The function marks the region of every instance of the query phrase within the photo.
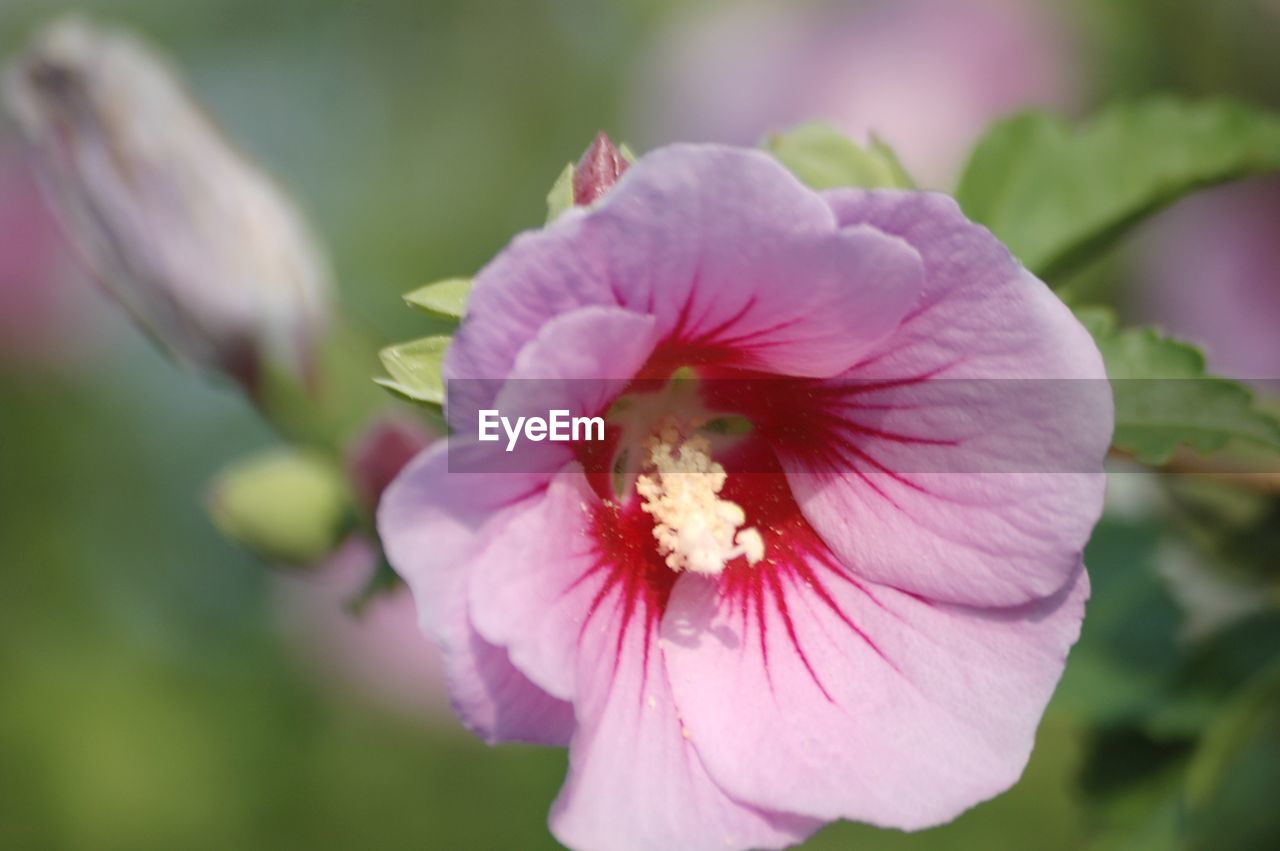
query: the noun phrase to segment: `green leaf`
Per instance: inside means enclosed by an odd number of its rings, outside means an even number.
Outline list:
[[[390,378],[374,378],[375,382],[407,400],[435,405],[444,404],[444,387],[441,371],[442,360],[452,337],[442,335],[422,338],[411,342],[390,346],[380,352],[379,357]]]
[[[1192,744],[1184,740],[1160,740],[1149,737],[1127,725],[1093,727],[1090,732],[1085,760],[1078,777],[1078,787],[1088,806],[1086,817],[1090,825],[1090,841],[1081,846],[1088,851],[1170,851],[1177,848],[1178,818],[1182,781]]]
[[[905,188],[912,189],[917,188],[917,184],[906,170],[895,152],[889,144],[873,133],[870,137],[870,153],[880,158],[882,162],[889,172],[893,182],[889,188]]]
[[[1280,118],[1227,100],[1189,104],[1165,97],[1109,109],[1077,129],[1051,116],[1035,113],[1021,114],[998,124],[976,146],[955,194],[967,215],[990,228],[1031,271],[1050,279],[1064,275],[1101,253],[1139,221],[1182,196],[1206,186],[1280,168]]]
[[[466,301],[473,282],[471,278],[451,278],[428,284],[404,295],[404,300],[412,307],[436,318],[458,321],[465,315]]]
[[[1189,841],[1186,847],[1193,849],[1254,849],[1273,848],[1280,833],[1280,808],[1275,807],[1276,791],[1280,786],[1280,666],[1256,678],[1219,717],[1207,733],[1188,770],[1185,796]]]
[[[1263,604],[1271,594],[1280,603],[1280,560],[1274,556],[1280,551],[1280,501],[1265,490],[1241,487],[1239,480],[1231,478],[1219,479],[1200,476],[1181,476],[1168,481],[1166,487],[1172,520],[1181,535],[1203,555],[1206,567],[1224,590],[1231,587],[1242,602]],[[1259,469],[1266,469],[1259,458]]]
[[[546,223],[550,223],[574,205],[573,180],[575,166],[572,162],[564,167],[546,197],[547,210]]]
[[[1186,658],[1163,694],[1143,721],[1143,727],[1153,735],[1164,738],[1199,735],[1246,685],[1270,669],[1280,665],[1280,611],[1262,610],[1222,627],[1188,647]]]
[[[873,138],[869,149],[865,149],[830,126],[814,122],[767,137],[764,147],[804,183],[818,190],[843,187],[882,188],[913,188],[914,184],[891,149],[877,138]]]
[[[1240,383],[1206,373],[1203,355],[1194,347],[1147,328],[1118,329],[1114,315],[1107,309],[1090,308],[1077,311],[1078,317],[1091,332],[1103,356],[1115,396],[1116,422],[1113,446],[1148,464],[1164,464],[1181,445],[1203,453],[1216,450],[1235,438],[1280,452],[1280,423],[1256,405],[1251,391]]]
[[[350,527],[354,514],[345,479],[335,463],[318,453],[282,449],[274,450],[236,463],[220,474],[211,486],[207,506],[215,525],[228,538],[272,561],[290,565],[308,565],[331,553]]]

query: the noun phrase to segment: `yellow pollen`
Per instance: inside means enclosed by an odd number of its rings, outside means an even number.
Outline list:
[[[667,566],[677,572],[686,570],[705,575],[718,575],[729,561],[742,555],[753,566],[765,556],[763,538],[755,527],[742,528],[747,520],[741,506],[718,496],[728,478],[724,467],[711,459],[709,442],[705,436],[696,434],[686,436],[674,419],[670,418],[644,444],[647,454],[646,471],[637,477],[636,489],[642,500],[642,510],[651,515],[655,522],[653,533]]]

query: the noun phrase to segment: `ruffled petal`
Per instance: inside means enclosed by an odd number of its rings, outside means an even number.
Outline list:
[[[575,718],[572,705],[551,695],[536,685],[513,665],[505,649],[485,641],[466,620],[464,612],[458,616],[452,634],[458,637],[444,645],[445,674],[452,708],[466,727],[489,744],[520,742],[564,747],[568,745],[575,728]]]
[[[691,576],[677,583],[661,627],[661,644],[677,708],[692,742],[714,780],[733,797],[823,819],[847,818],[911,831],[939,824],[1010,787],[1019,778],[1032,748],[1036,728],[1079,631],[1089,584],[1082,567],[1056,596],[1026,607],[987,611],[934,604],[893,589],[856,580],[820,550],[772,560],[714,582]]]
[[[863,378],[900,379],[925,373],[952,378],[1106,379],[1099,353],[1087,332],[1048,287],[1029,273],[987,229],[968,220],[952,197],[932,192],[837,190],[824,194],[841,227],[868,226],[906,241],[924,261],[924,277],[919,301],[893,333],[858,363],[854,373]]]
[[[567,700],[573,697],[582,627],[609,578],[607,572],[597,570],[600,554],[591,535],[592,513],[596,499],[577,465],[554,478],[544,495],[511,520],[473,561],[470,578],[470,614],[479,632],[489,641],[505,647],[515,665],[548,692]]]
[[[657,341],[654,317],[611,306],[594,306],[575,309],[548,320],[518,354],[506,381],[452,378],[448,384],[448,417],[453,428],[463,435],[476,434],[478,410],[492,402],[492,408],[514,421],[517,416],[545,416],[553,409],[569,410],[573,416],[593,416],[600,413],[625,387],[651,354]]]
[[[841,377],[825,383],[776,445],[804,514],[845,565],[862,577],[941,601],[980,606],[1017,605],[1055,592],[1072,574],[1103,504],[1103,463],[1113,427],[1112,401],[1101,358],[1088,333],[1046,286],[1027,273],[986,230],[966,220],[949,197],[922,193],[845,191],[827,196],[843,225],[869,225],[907,240],[925,260],[925,293],[899,329]]]
[[[805,376],[829,376],[844,370],[893,329],[917,300],[921,286],[921,260],[905,242],[868,227],[839,227],[829,206],[765,153],[716,146],[677,145],[654,151],[635,164],[598,206],[569,213],[549,227],[519,236],[477,276],[465,319],[445,360],[445,378],[504,378],[511,374],[517,355],[552,317],[587,306],[618,306],[657,318],[656,331],[674,357]]]
[[[521,741],[565,745],[575,727],[572,707],[535,686],[511,664],[505,650],[488,643],[473,629],[467,609],[466,584],[469,563],[486,540],[546,489],[539,476],[511,474],[449,474],[448,448],[441,442],[426,450],[405,469],[385,492],[378,509],[378,528],[388,560],[410,587],[419,610],[421,628],[441,646],[450,693],[456,711],[466,726],[488,741]]]
[[[820,198],[764,152],[712,146],[677,145],[652,152],[631,168],[598,211],[582,220],[583,231],[610,250],[604,269],[624,307],[653,314],[666,344],[695,363],[707,361],[786,375],[829,376],[844,370],[893,330],[917,300],[922,286],[922,261],[905,242],[867,226],[839,227]]]

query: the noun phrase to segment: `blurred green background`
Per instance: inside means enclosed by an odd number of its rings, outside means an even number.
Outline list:
[[[564,773],[564,753],[525,747],[487,748],[470,738],[429,695],[416,703],[380,698],[349,673],[309,658],[287,613],[290,595],[309,592],[320,579],[283,579],[216,535],[201,504],[208,482],[227,462],[274,439],[234,392],[175,369],[87,286],[68,284],[76,318],[55,330],[54,357],[0,362],[0,847],[19,849],[553,848],[545,814]],[[124,0],[71,4],[50,0],[2,0],[0,55],[7,55],[53,13],[72,7],[139,30],[174,56],[200,98],[231,134],[299,198],[330,248],[346,305],[389,342],[421,332],[398,295],[430,279],[470,274],[520,229],[540,224],[548,185],[600,127],[643,145],[663,138],[646,120],[658,95],[644,89],[656,50],[695,3],[429,0]],[[1275,576],[1280,545],[1266,504],[1210,492],[1175,493],[1132,474],[1089,548],[1095,600],[1022,784],[946,827],[911,836],[840,824],[818,834],[811,848],[1280,848],[1280,720],[1273,667],[1280,635],[1276,609],[1259,606],[1194,640],[1162,564],[1180,558]],[[1278,4],[1237,0],[1093,0],[1043,5],[1069,46],[1073,113],[1119,97],[1151,92],[1234,93],[1260,103],[1280,103]],[[1124,304],[1125,264],[1116,259],[1080,284]],[[1239,519],[1230,531],[1259,536],[1225,547],[1222,516]],[[1214,517],[1205,536],[1189,521]],[[14,130],[0,121],[0,143]]]

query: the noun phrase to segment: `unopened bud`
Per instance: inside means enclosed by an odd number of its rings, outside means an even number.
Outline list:
[[[352,516],[350,498],[342,473],[333,463],[321,455],[282,449],[269,451],[237,462],[219,474],[210,488],[207,505],[212,519],[224,536],[275,563],[298,566],[312,564],[330,554],[348,532]]]
[[[59,213],[83,257],[103,284],[148,331],[181,360],[231,375],[253,392],[268,365],[302,376],[308,371],[313,344],[327,320],[329,269],[295,208],[270,179],[237,152],[193,101],[167,62],[130,34],[98,27],[75,17],[60,20],[38,35],[5,77],[8,104],[37,152]]]
[[[347,455],[347,466],[356,497],[363,508],[371,513],[375,510],[381,494],[406,464],[431,442],[432,436],[421,423],[401,415],[387,414],[379,417],[352,443]]]
[[[581,206],[591,204],[609,191],[628,167],[628,162],[622,153],[613,143],[606,133],[602,131],[595,138],[575,167],[573,175],[573,200],[575,205]]]

